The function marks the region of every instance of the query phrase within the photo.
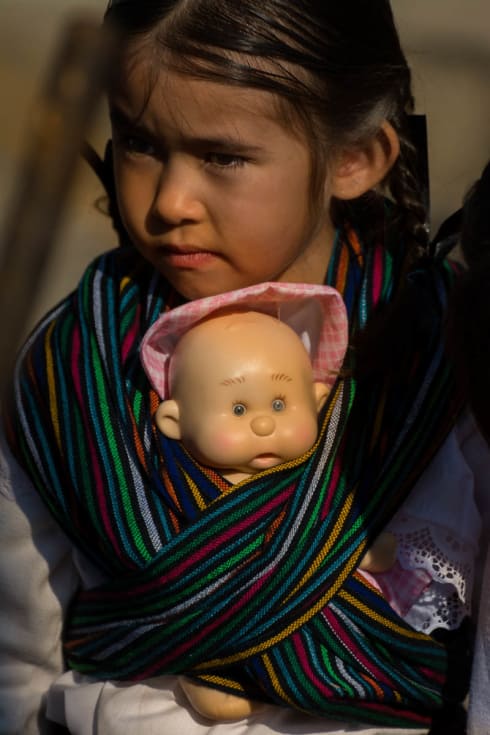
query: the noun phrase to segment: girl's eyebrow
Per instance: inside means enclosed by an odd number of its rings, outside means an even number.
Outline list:
[[[138,118],[132,118],[120,108],[112,104],[111,104],[109,108],[109,113],[110,119],[112,124],[119,127],[124,127],[139,128],[143,129],[143,125]]]
[[[250,155],[258,153],[262,150],[261,146],[254,145],[245,141],[238,136],[235,137],[227,133],[215,136],[202,136],[180,133],[181,140],[184,144],[198,148],[220,151],[239,152],[245,152]],[[137,118],[132,118],[120,108],[112,104],[109,111],[111,122],[115,127],[124,128],[128,128],[137,131],[145,132],[155,138],[158,136],[148,131],[144,124]]]

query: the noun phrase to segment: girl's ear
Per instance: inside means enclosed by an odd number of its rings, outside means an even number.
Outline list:
[[[162,402],[159,406],[155,414],[155,422],[160,432],[169,438],[179,440],[181,439],[180,416],[179,408],[177,402],[174,400],[170,399]]]
[[[390,122],[384,121],[377,134],[364,145],[357,148],[347,149],[341,152],[333,166],[331,184],[331,194],[337,198],[346,200],[357,198],[378,185],[386,176],[399,156],[400,146],[398,135]]]

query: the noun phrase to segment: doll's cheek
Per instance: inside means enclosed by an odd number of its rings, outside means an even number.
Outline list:
[[[318,433],[317,424],[307,420],[301,422],[295,423],[294,430],[288,434],[288,444],[292,453],[298,455],[306,451],[312,447],[316,440]]]
[[[205,435],[201,436],[201,441],[197,441],[201,454],[207,456],[210,460],[221,461],[232,455],[234,456],[238,449],[241,453],[246,447],[246,440],[241,432],[233,432],[225,430],[208,431]]]
[[[213,442],[217,449],[224,451],[234,450],[237,447],[243,446],[245,440],[241,432],[226,431],[215,434]]]

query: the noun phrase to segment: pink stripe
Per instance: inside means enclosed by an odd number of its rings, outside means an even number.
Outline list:
[[[99,463],[91,431],[86,431],[88,442],[91,460],[100,513],[102,518],[105,531],[110,538],[113,546],[120,559],[123,559],[123,555],[112,530],[111,517],[108,509],[104,492],[104,485],[101,473],[100,474]],[[73,337],[73,348],[71,364],[71,371],[80,408],[86,426],[90,426],[89,420],[78,367],[81,351],[81,347],[80,332],[78,327],[75,327]]]
[[[439,684],[443,684],[446,680],[446,676],[442,673],[440,673],[431,669],[428,669],[424,667],[421,667],[420,671],[426,676]]]
[[[127,333],[122,344],[121,350],[121,354],[122,362],[125,362],[130,351],[137,337],[139,324],[140,324],[141,307],[142,306],[138,305],[136,311],[136,316],[134,320],[131,325],[131,327]]]
[[[223,625],[223,623],[232,618],[246,605],[251,596],[248,590],[240,599],[237,603],[225,611],[222,616],[208,624],[201,632],[186,641],[162,661],[162,659],[148,668],[137,677],[138,680],[149,678],[159,670],[163,663],[167,666],[173,661],[183,655],[190,649],[197,645],[200,641],[207,638],[211,632]],[[273,569],[254,586],[254,593],[267,581],[273,573]]]
[[[187,569],[208,556],[210,554],[214,555],[217,549],[228,544],[234,537],[239,536],[250,527],[252,527],[265,516],[286,500],[294,489],[294,485],[289,485],[280,495],[275,497],[267,504],[261,507],[252,515],[245,518],[239,523],[228,529],[226,533],[220,535],[218,539],[214,539],[205,546],[200,549],[188,559],[184,559],[182,563],[170,571],[166,579],[168,581],[181,576]]]
[[[373,279],[373,294],[372,294],[374,303],[378,303],[381,292],[382,285],[383,267],[382,269],[383,261],[381,247],[376,247],[374,255],[374,261],[372,277]]]
[[[326,686],[324,682],[320,680],[312,669],[305,649],[300,636],[296,632],[292,637],[293,644],[300,662],[302,670],[308,678],[310,683],[314,684],[316,689],[317,689],[324,695],[330,698],[335,695],[335,691]]]
[[[255,514],[249,516],[217,539],[213,539],[205,546],[196,551],[191,557],[184,560],[166,574],[146,584],[133,589],[125,589],[123,593],[125,600],[129,597],[142,595],[169,582],[182,575],[191,567],[209,556],[214,556],[220,547],[228,545],[231,539],[240,534],[285,501],[294,489],[294,485],[290,484],[279,496],[274,497],[267,505],[261,506]],[[120,598],[121,593],[105,593],[103,598],[107,600]],[[86,599],[90,598],[91,594],[89,590],[83,594]],[[94,591],[94,596],[99,599],[100,595]]]
[[[338,639],[349,652],[365,669],[376,681],[383,683],[392,688],[392,684],[385,673],[380,670],[371,662],[367,659],[362,651],[357,645],[355,641],[348,635],[346,629],[340,626],[339,622],[330,609],[327,606],[322,613],[329,625],[335,633]]]
[[[331,507],[331,503],[337,489],[338,483],[341,473],[342,449],[341,447],[332,469],[332,473],[329,485],[328,493],[322,508],[321,519],[323,522],[327,517]]]

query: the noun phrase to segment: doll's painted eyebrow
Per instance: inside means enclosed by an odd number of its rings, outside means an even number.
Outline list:
[[[245,376],[240,376],[233,378],[228,378],[220,382],[220,385],[227,386],[239,384],[246,382]],[[277,382],[292,382],[292,378],[288,374],[284,373],[275,373],[270,376],[272,381]]]
[[[288,375],[284,373],[276,373],[271,376],[272,381],[283,382],[292,382],[292,378]]]
[[[244,383],[246,380],[245,376],[239,376],[235,378],[228,378],[220,382],[220,385],[227,386]]]

